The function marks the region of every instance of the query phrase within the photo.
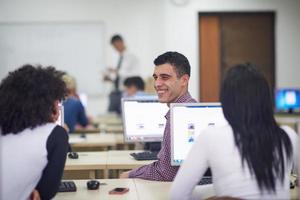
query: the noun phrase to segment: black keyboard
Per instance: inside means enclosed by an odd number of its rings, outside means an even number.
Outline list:
[[[77,190],[76,187],[75,183],[72,181],[62,181],[60,184],[58,192],[75,192]]]
[[[157,156],[158,152],[145,151],[145,152],[136,153],[132,153],[130,154],[134,159],[139,160],[157,160]]]
[[[206,176],[202,177],[202,178],[198,184],[199,185],[213,184],[212,183],[212,177],[210,176]]]

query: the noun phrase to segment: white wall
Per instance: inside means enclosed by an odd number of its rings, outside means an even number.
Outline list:
[[[110,66],[115,53],[110,45],[110,37],[116,33],[120,33],[124,38],[129,50],[138,56],[140,62],[144,78],[145,77],[151,76],[153,72],[153,58],[162,52],[162,47],[164,42],[163,37],[163,30],[164,21],[163,12],[160,0],[70,0],[11,0],[0,0],[0,22],[66,22],[99,21],[103,21],[105,25],[104,41],[106,41],[105,52],[105,63]],[[89,96],[88,111],[91,115],[95,115],[106,112],[107,106],[107,95],[102,95]],[[91,81],[87,76],[86,81]],[[99,70],[104,66],[99,66]],[[109,92],[109,87],[106,91]],[[108,86],[104,86],[106,89]],[[102,91],[98,93],[104,93]]]
[[[107,44],[105,51],[105,63],[109,64],[112,56],[114,53],[109,44],[110,36],[115,33],[122,33],[130,50],[140,58],[144,77],[152,74],[153,66],[153,59],[159,54],[167,50],[178,51],[186,55],[190,62],[192,67],[192,74],[190,86],[190,91],[193,96],[198,97],[199,70],[198,45],[198,12],[203,11],[218,11],[222,12],[227,11],[275,11],[277,16],[276,23],[276,82],[278,87],[300,87],[298,57],[300,50],[300,12],[298,12],[300,5],[300,0],[190,0],[186,6],[177,6],[171,3],[171,0],[51,0],[0,0],[0,22],[41,21],[103,21],[105,24],[105,40]],[[107,104],[107,97],[93,97],[90,98],[88,111],[93,115],[105,112]]]
[[[299,13],[300,4],[300,0],[216,0],[190,0],[188,4],[182,7],[174,6],[168,3],[167,2],[165,12],[166,16],[165,21],[165,45],[168,49],[177,50],[184,53],[188,58],[192,66],[191,90],[193,95],[198,96],[198,89],[199,77],[196,75],[199,74],[198,65],[199,67],[198,32],[198,12],[213,12],[236,11],[276,11],[276,61],[276,87],[300,87],[300,80],[299,76],[300,72],[299,56],[300,48],[300,11]]]

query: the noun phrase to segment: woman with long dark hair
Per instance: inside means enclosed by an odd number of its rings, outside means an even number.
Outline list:
[[[188,156],[179,171],[172,186],[171,193],[171,199],[190,199],[194,188],[202,177],[206,169],[210,167],[212,171],[214,188],[217,196],[227,196],[245,199],[290,199],[289,178],[297,142],[297,137],[295,132],[287,126],[279,127],[274,118],[271,93],[266,80],[260,72],[251,64],[233,66],[229,69],[222,83],[220,98],[222,105],[224,115],[229,124],[225,126],[210,128],[200,133]]]
[[[1,147],[0,154],[1,158],[0,169],[0,199],[21,200],[28,199],[31,193],[36,197],[38,193],[42,199],[50,199],[54,197],[58,189],[62,176],[68,148],[68,136],[66,131],[55,123],[59,116],[59,102],[66,96],[66,86],[62,79],[63,73],[52,67],[45,67],[28,65],[24,65],[18,69],[9,73],[7,77],[2,80],[0,86],[0,137]]]

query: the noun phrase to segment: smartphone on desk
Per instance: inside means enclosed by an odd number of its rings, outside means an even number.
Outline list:
[[[109,194],[123,194],[128,192],[129,190],[129,188],[118,187],[116,188],[112,189],[114,190],[109,191]]]

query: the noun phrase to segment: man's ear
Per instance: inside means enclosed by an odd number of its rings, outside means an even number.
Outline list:
[[[181,82],[183,86],[187,86],[189,81],[189,77],[190,79],[189,75],[185,74],[180,78],[181,80]]]

